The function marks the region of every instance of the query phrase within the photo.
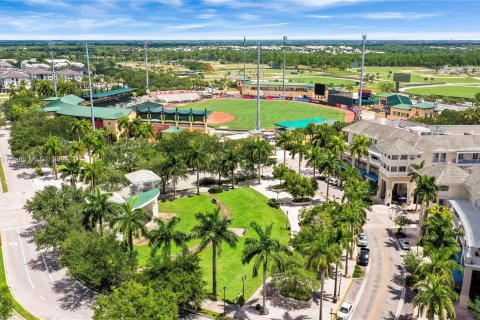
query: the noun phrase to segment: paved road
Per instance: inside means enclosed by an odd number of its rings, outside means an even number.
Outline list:
[[[55,261],[55,256],[50,253],[43,254],[37,250],[32,238],[35,231],[31,217],[23,208],[26,200],[34,195],[35,188],[29,175],[32,171],[20,168],[16,162],[8,161],[10,154],[8,143],[9,132],[4,127],[0,131],[0,155],[10,191],[6,194],[0,193],[0,224],[2,239],[2,247],[8,284],[17,301],[32,314],[42,319],[90,319],[93,314],[92,310],[88,307],[93,297],[92,291],[76,282],[66,275],[66,268],[59,268]]]
[[[384,206],[374,206],[372,212],[368,212],[368,221],[364,229],[367,235],[370,252],[370,261],[369,265],[366,269],[366,276],[364,281],[355,281],[352,285],[351,289],[347,295],[346,299],[356,303],[352,319],[376,320],[381,319],[401,319],[405,317],[407,313],[411,313],[409,304],[404,305],[402,268],[401,261],[401,252],[397,247],[395,238],[391,236],[390,229],[394,224],[390,219],[390,212],[388,208]]]

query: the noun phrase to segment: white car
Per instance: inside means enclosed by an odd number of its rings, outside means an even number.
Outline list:
[[[339,184],[339,180],[335,178],[328,178],[327,181],[327,183],[333,185],[333,186],[337,186]]]
[[[357,239],[357,246],[360,247],[366,247],[368,246],[367,237],[365,233],[360,233]]]
[[[348,320],[350,317],[351,313],[353,309],[353,303],[349,301],[344,301],[341,306],[339,310],[338,309],[337,318],[339,320]]]

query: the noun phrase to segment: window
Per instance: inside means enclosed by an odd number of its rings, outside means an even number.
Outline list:
[[[398,169],[399,172],[406,172],[407,171],[407,167],[405,166],[400,166]]]
[[[408,158],[408,156],[406,155],[401,155],[400,158],[402,160],[407,160]]]
[[[472,159],[476,160],[479,159],[479,153],[474,153],[472,157]]]
[[[439,186],[439,191],[448,191],[449,190],[449,186]]]
[[[392,155],[392,160],[398,160],[398,155]]]
[[[464,158],[464,154],[459,154],[458,157],[459,160],[463,160]]]
[[[434,153],[433,156],[433,162],[446,162],[446,153]]]
[[[397,167],[395,166],[396,167],[391,167],[391,170],[389,171],[393,172],[397,172]]]

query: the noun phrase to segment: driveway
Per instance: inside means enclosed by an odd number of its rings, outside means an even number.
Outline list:
[[[57,265],[55,255],[51,253],[45,253],[37,250],[32,238],[37,228],[29,213],[23,209],[25,202],[35,194],[36,188],[29,176],[33,170],[22,168],[19,162],[11,160],[8,142],[9,130],[5,128],[0,128],[0,156],[7,180],[9,193],[0,193],[0,224],[2,240],[2,247],[8,285],[16,300],[29,312],[41,319],[90,319],[94,313],[89,307],[94,296],[93,292],[67,276],[65,268],[61,268]]]

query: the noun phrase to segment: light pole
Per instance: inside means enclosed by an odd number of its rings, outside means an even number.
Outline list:
[[[244,71],[243,84],[243,88],[245,91],[246,79],[246,38],[244,35],[243,48],[243,67]]]
[[[341,283],[342,278],[342,274],[340,271],[339,276],[339,283],[338,292],[337,296],[340,297]],[[347,262],[348,264],[348,261]]]
[[[148,64],[148,50],[147,41],[145,40],[144,46],[145,56],[145,60],[146,78],[146,93],[148,96],[150,92],[149,87],[149,81]]]
[[[244,294],[245,292],[245,283],[247,276],[248,275],[244,275],[241,277],[242,281],[242,296],[244,300],[245,298]]]
[[[225,317],[226,315],[226,286],[223,287],[224,292],[224,296],[223,301],[224,299],[223,313]]]
[[[286,63],[286,46],[287,36],[284,36],[283,39],[283,80],[282,93],[284,97],[285,95],[285,81]]]
[[[256,126],[256,130],[259,131],[260,129],[260,50],[261,50],[260,46],[260,42],[258,43],[257,54],[257,101]]]
[[[57,86],[55,70],[54,66],[53,55],[53,50],[54,44],[53,42],[49,42],[49,44],[48,44],[50,48],[51,57],[52,71],[52,76],[54,87],[55,98],[56,96],[57,98]]]
[[[87,67],[88,76],[89,86],[90,106],[91,114],[91,118],[93,129],[94,130],[95,130],[95,126],[94,113],[93,104],[92,87],[91,76],[90,63],[89,56],[88,43],[85,44],[86,49]]]
[[[362,44],[361,67],[360,84],[358,101],[358,107],[359,117],[361,120],[362,114],[362,96],[363,86],[364,70],[365,50],[366,41],[367,37],[367,34],[363,34],[362,37]]]

